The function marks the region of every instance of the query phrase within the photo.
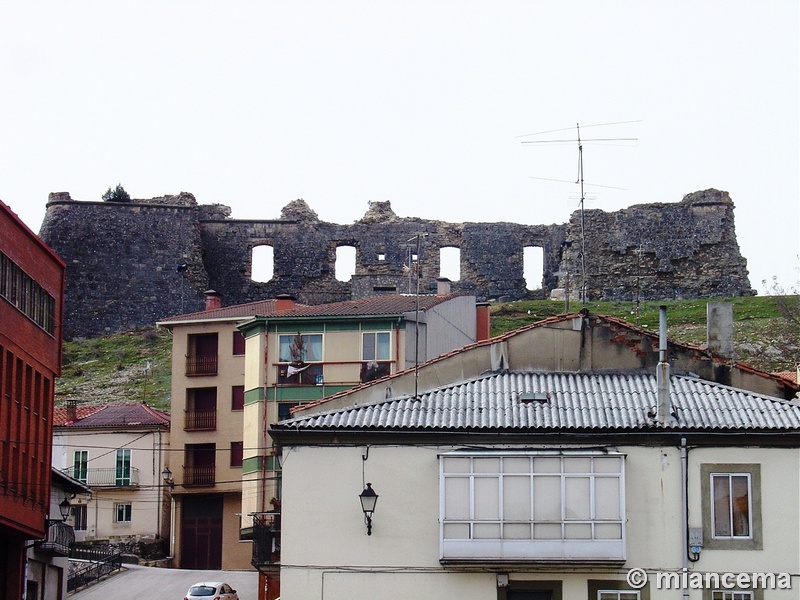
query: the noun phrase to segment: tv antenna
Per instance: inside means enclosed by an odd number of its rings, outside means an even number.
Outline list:
[[[531,177],[537,179],[570,183],[576,183],[580,185],[580,202],[579,206],[580,224],[580,278],[579,299],[582,304],[587,302],[586,284],[585,221],[584,217],[585,199],[585,193],[584,189],[586,185],[616,189],[625,189],[611,186],[585,183],[584,177],[583,142],[635,142],[639,138],[581,138],[580,125],[578,122],[575,127],[576,138],[521,141],[524,144],[550,144],[577,143],[578,151],[578,161],[577,178],[575,182],[570,182],[565,180]],[[598,127],[636,123],[641,122],[641,120],[636,120],[587,125],[583,128]],[[534,136],[573,130],[571,127],[521,135],[516,137]]]

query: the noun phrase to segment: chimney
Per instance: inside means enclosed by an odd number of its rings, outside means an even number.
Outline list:
[[[668,361],[667,322],[667,308],[663,305],[659,307],[659,361],[656,374],[657,378],[657,397],[658,401],[657,412],[657,419],[660,424],[666,424],[670,421],[671,412],[670,387],[670,367]]]
[[[222,297],[219,293],[211,289],[204,292],[205,296],[205,311],[209,311],[221,308],[222,306]]]
[[[476,303],[476,341],[481,341],[489,338],[491,334],[490,321],[490,306],[488,302]]]
[[[276,297],[276,310],[281,311],[290,309],[296,307],[295,298],[288,294],[281,294]]]
[[[729,302],[709,302],[707,305],[707,348],[710,351],[728,358],[733,358],[734,353],[733,338],[733,304]]]
[[[68,399],[66,407],[66,421],[71,424],[77,420],[77,401],[73,399]]]
[[[449,279],[444,277],[437,279],[437,295],[447,295],[451,293],[451,283]]]

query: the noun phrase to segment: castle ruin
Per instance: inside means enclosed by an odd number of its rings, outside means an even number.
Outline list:
[[[190,193],[126,202],[76,202],[66,192],[50,194],[40,236],[67,264],[65,338],[90,337],[147,326],[168,316],[202,310],[205,290],[214,289],[231,305],[288,294],[303,303],[314,304],[417,291],[408,268],[420,264],[419,292],[436,293],[440,269],[440,248],[460,249],[460,279],[450,283],[452,291],[474,293],[480,301],[564,297],[623,301],[752,296],[746,265],[736,240],[732,202],[727,193],[711,189],[686,195],[680,202],[636,205],[616,212],[596,210],[575,211],[567,224],[529,225],[510,223],[455,223],[396,216],[388,202],[371,202],[363,218],[349,225],[322,222],[303,200],[291,201],[274,220],[232,220],[229,206],[201,204]],[[523,269],[525,247],[541,247],[543,277],[540,290],[527,290]],[[273,278],[266,282],[252,281],[252,249],[266,245],[273,250]],[[348,282],[335,277],[337,247],[355,247],[355,273]]]

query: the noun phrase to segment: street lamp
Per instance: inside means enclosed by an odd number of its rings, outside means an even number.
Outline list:
[[[174,487],[174,482],[171,471],[167,465],[165,467],[161,474],[164,481],[166,485],[168,485],[172,490]]]
[[[365,522],[367,526],[367,531],[368,535],[371,535],[372,525],[372,515],[374,511],[378,496],[372,488],[371,483],[367,483],[365,488],[359,496],[363,512],[365,516]]]
[[[71,504],[66,497],[58,504],[59,511],[61,518],[60,520],[56,519],[46,519],[46,526],[49,528],[51,524],[61,523],[65,522],[69,516],[71,507]]]

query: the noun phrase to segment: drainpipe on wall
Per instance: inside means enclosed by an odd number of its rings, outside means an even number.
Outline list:
[[[688,552],[689,549],[688,542],[688,454],[686,442],[686,438],[682,436],[680,449],[681,455],[681,483],[682,527],[681,536],[682,568],[685,574],[688,570],[689,563]],[[687,587],[683,587],[683,596],[684,600],[688,600],[689,596],[689,591]]]

